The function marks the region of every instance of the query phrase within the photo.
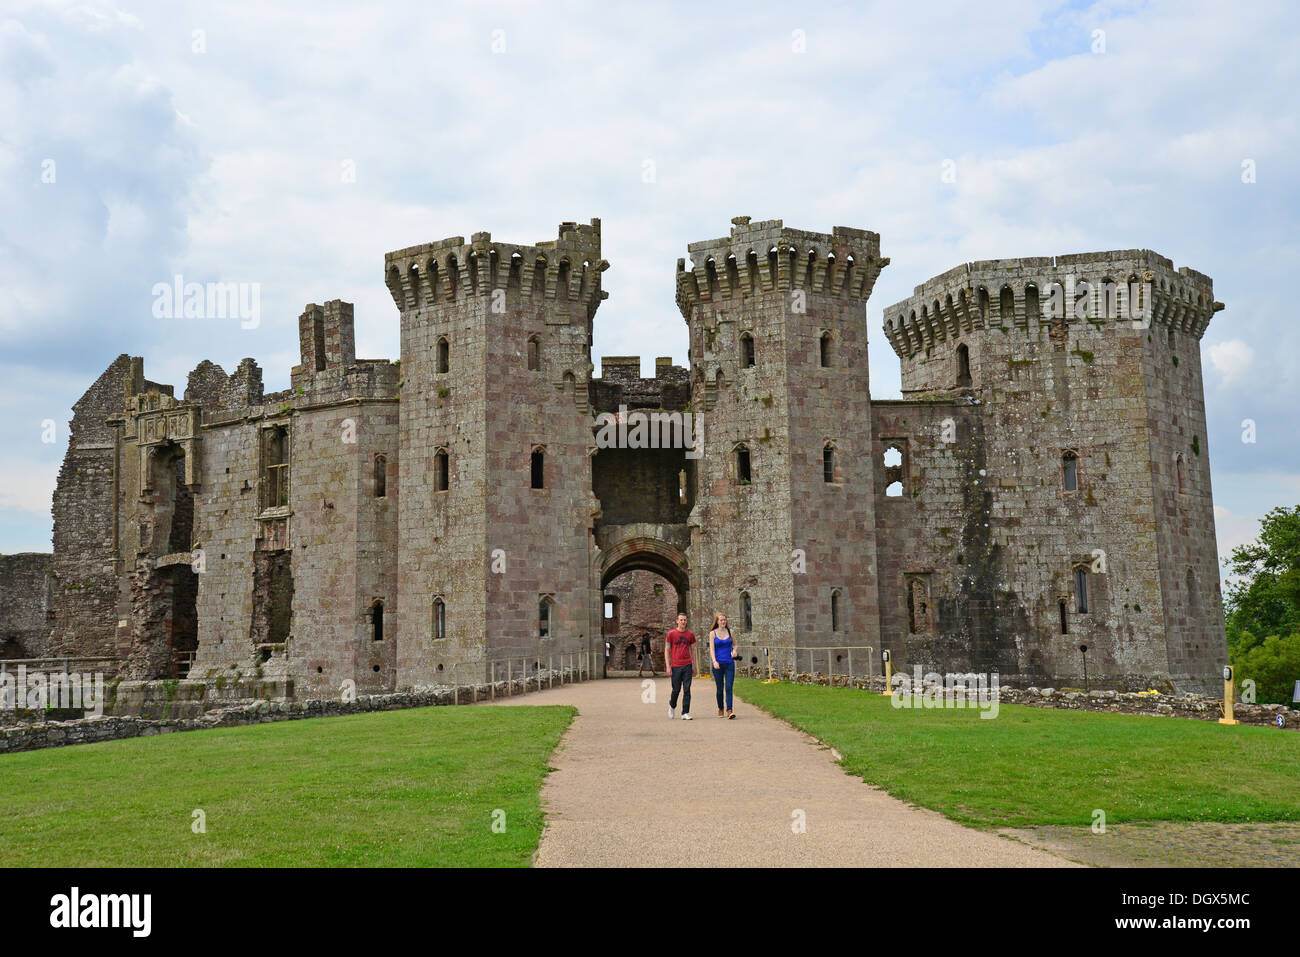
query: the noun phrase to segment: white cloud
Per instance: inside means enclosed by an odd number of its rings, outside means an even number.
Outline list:
[[[1221,377],[1221,385],[1228,386],[1240,378],[1249,370],[1254,358],[1254,350],[1239,338],[1211,344],[1208,349],[1209,360],[1212,366]]]
[[[51,495],[59,469],[57,462],[8,458],[0,466],[0,509],[9,508],[44,516],[49,516],[51,505]]]
[[[1048,0],[1008,0],[993,17],[981,5],[836,8],[828,18],[781,6],[746,11],[682,2],[661,12],[580,2],[559,15],[533,3],[437,11],[410,0],[379,15],[315,2],[233,3],[196,11],[160,0],[133,3],[130,17],[103,0],[27,5],[0,19],[0,402],[0,441],[9,444],[31,418],[67,418],[66,409],[120,351],[145,355],[148,376],[184,387],[184,374],[205,357],[231,368],[249,354],[263,365],[267,389],[285,388],[296,348],[296,317],[305,303],[339,297],[356,302],[358,354],[397,358],[399,323],[381,276],[385,251],[485,229],[508,243],[551,239],[560,220],[603,219],[609,300],[597,314],[593,360],[604,354],[685,355],[686,330],[673,302],[673,267],[690,242],[726,234],[730,217],[780,218],[799,228],[863,227],[879,232],[890,259],[867,310],[874,396],[897,395],[899,366],[880,329],[881,311],[928,278],[967,260],[1146,246],[1211,275],[1229,308],[1210,327],[1231,337],[1205,347],[1220,384],[1256,382],[1251,394],[1225,389],[1206,407],[1216,468],[1300,470],[1300,451],[1286,439],[1300,333],[1286,322],[1299,202],[1291,170],[1300,142],[1291,92],[1300,85],[1287,4],[1253,3],[1250,13],[1210,3],[1096,3],[1084,9]],[[149,288],[175,274],[262,283],[263,325],[250,332],[212,322],[156,325],[148,314]],[[35,397],[19,391],[7,361],[59,372]],[[1242,417],[1259,421],[1259,444],[1244,447],[1236,435]],[[59,185],[39,184],[41,158],[58,159]],[[1241,158],[1258,161],[1259,183],[1240,183]],[[1090,53],[1093,28],[1106,29],[1106,54]],[[357,183],[339,182],[341,160],[356,161]],[[940,183],[940,162],[955,160],[957,183]],[[807,53],[791,52],[792,30],[806,30]],[[493,29],[505,29],[506,53],[492,53]],[[641,182],[643,160],[656,162],[656,183]],[[206,53],[192,51],[193,29],[205,30]]]

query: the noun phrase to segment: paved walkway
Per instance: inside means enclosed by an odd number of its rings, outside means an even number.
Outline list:
[[[657,679],[655,704],[643,703],[641,681],[625,679],[597,680],[499,701],[495,705],[573,704],[580,710],[552,759],[554,768],[541,791],[547,822],[537,855],[538,866],[1072,866],[1069,861],[998,835],[964,828],[933,812],[912,807],[842,772],[830,750],[783,722],[736,700],[737,720],[717,719],[712,681],[694,681],[694,721],[668,720],[669,681]],[[794,833],[801,820],[807,830]]]

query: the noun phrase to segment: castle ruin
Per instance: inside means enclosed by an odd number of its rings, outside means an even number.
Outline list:
[[[401,361],[355,357],[352,305],[339,300],[307,306],[299,319],[300,358],[287,391],[264,394],[259,366],[247,358],[230,374],[206,360],[191,372],[183,393],[146,379],[141,358],[120,355],[74,406],[70,443],[54,497],[54,545],[44,640],[22,625],[32,656],[111,656],[131,679],[210,678],[237,670],[289,683],[295,696],[336,697],[345,681],[366,692],[438,685],[451,668],[491,675],[505,657],[602,654],[609,597],[630,608],[631,593],[613,582],[636,571],[640,589],[666,583],[701,636],[716,610],[728,613],[747,662],[767,648],[856,649],[853,671],[878,674],[884,649],[898,668],[999,674],[1003,683],[1082,685],[1085,667],[1093,687],[1211,690],[1227,657],[1218,580],[1199,343],[1215,310],[1211,279],[1145,249],[968,263],[927,281],[884,313],[884,330],[902,365],[902,399],[870,398],[865,305],[885,260],[876,233],[837,226],[829,235],[737,217],[728,236],[690,244],[676,271],[676,301],[690,333],[685,367],[659,358],[654,379],[640,378],[638,357],[606,358],[599,378],[591,360],[594,315],[603,300],[600,222],[561,224],[557,239],[521,247],[478,233],[394,251],[385,256],[385,281],[400,315]],[[599,426],[641,410],[697,416],[704,438],[694,447],[611,447],[598,441]]]

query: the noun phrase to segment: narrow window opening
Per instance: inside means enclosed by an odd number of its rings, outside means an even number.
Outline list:
[[[753,339],[750,334],[746,333],[741,336],[741,364],[742,368],[749,368],[755,366],[755,352]]]
[[[963,343],[958,346],[956,351],[957,367],[957,388],[969,388],[973,385],[970,371],[969,354],[968,346]]]
[[[449,372],[449,343],[446,337],[440,337],[437,344],[437,373],[444,374]]]
[[[1068,633],[1067,605],[1065,601],[1060,601],[1058,604],[1060,624],[1060,634],[1064,635]]]
[[[825,483],[834,483],[835,479],[834,470],[834,451],[832,447],[828,445],[823,449],[823,477]]]
[[[1076,609],[1078,614],[1088,614],[1088,572],[1084,569],[1080,568],[1075,570]]]
[[[531,455],[531,487],[534,489],[544,489],[544,454],[542,450],[538,449],[533,451]]]
[[[315,372],[325,371],[326,366],[326,345],[323,319],[312,319],[313,331]]]
[[[820,340],[819,357],[820,366],[827,369],[831,364],[830,352],[831,348],[831,338],[829,332],[822,335]]]
[[[839,632],[839,592],[834,590],[831,594],[830,608],[831,612],[831,628],[832,632]]]
[[[386,497],[386,484],[387,464],[386,457],[381,454],[375,456],[374,463],[374,494],[376,498],[382,498]]]
[[[378,642],[384,640],[384,607],[382,601],[377,601],[372,605],[371,615],[372,640]]]
[[[265,451],[264,456],[265,465],[263,479],[265,500],[263,504],[265,508],[288,506],[289,452],[289,438],[287,429],[282,426],[274,426],[264,432]]]
[[[440,492],[449,490],[449,459],[447,451],[439,451],[435,456],[435,490]]]
[[[741,592],[741,607],[743,627],[744,632],[748,632],[752,631],[752,607],[751,598],[748,592]]]
[[[544,599],[539,602],[539,629],[538,633],[540,638],[545,638],[550,637],[551,631],[551,604],[549,600]]]
[[[1072,452],[1066,452],[1062,457],[1062,461],[1064,485],[1065,491],[1073,491],[1077,490],[1077,456]]]
[[[749,450],[741,445],[736,451],[737,476],[740,483],[747,484],[751,483],[752,479],[750,456]]]
[[[446,636],[446,611],[445,602],[440,598],[435,598],[433,605],[433,634],[435,639],[444,639]]]
[[[540,344],[538,338],[534,337],[528,340],[527,347],[527,367],[529,371],[540,371]]]

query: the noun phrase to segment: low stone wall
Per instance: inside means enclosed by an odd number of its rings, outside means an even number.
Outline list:
[[[65,721],[23,721],[0,727],[0,754],[158,734],[281,721],[413,708],[472,703],[542,690],[550,686],[580,680],[582,674],[576,669],[555,669],[516,679],[474,686],[440,687],[417,691],[359,696],[350,703],[332,699],[284,700],[251,700],[182,716],[173,714],[157,717],[108,714]],[[154,688],[132,690],[157,705],[159,691]],[[131,682],[135,685],[162,685],[166,682]],[[203,682],[177,682],[177,692],[181,684],[199,685]]]
[[[1222,716],[1222,699],[1192,694],[1173,695],[1104,691],[1085,692],[1078,690],[1028,687],[1021,689],[998,686],[998,702],[1049,708],[1192,718],[1216,721]],[[1300,711],[1280,704],[1263,704],[1249,705],[1238,702],[1234,705],[1234,718],[1242,724],[1277,726],[1278,717],[1282,717],[1284,729],[1300,730]],[[852,687],[882,693],[886,690],[883,676],[870,677],[835,675],[833,685],[840,687]],[[832,683],[825,673],[787,672],[776,674],[781,680],[793,683],[825,686]],[[749,677],[766,678],[766,670],[746,667],[737,672]]]

